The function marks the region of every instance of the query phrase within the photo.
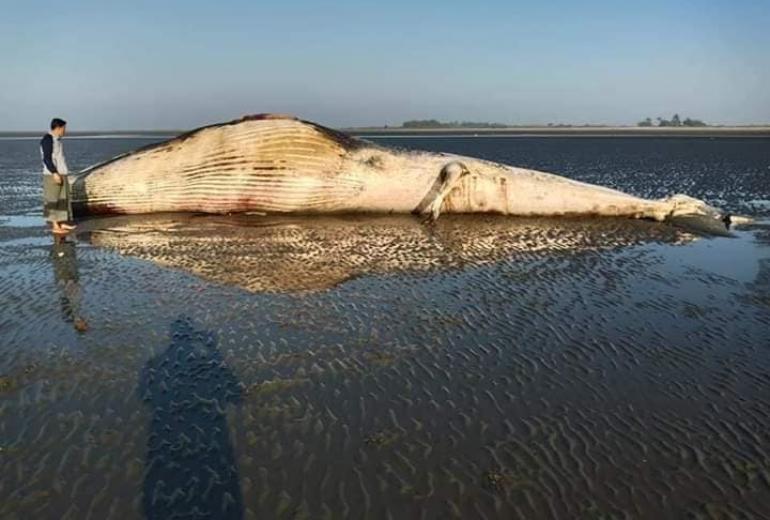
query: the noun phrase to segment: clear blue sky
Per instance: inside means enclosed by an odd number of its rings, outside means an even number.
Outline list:
[[[333,126],[399,124],[405,119],[429,118],[527,123],[633,123],[646,116],[669,116],[674,112],[716,123],[770,122],[770,0],[512,1],[397,0],[324,2],[298,1],[131,0],[120,2],[67,0],[5,1],[0,9],[0,130],[30,130],[44,127],[54,114],[68,119],[72,130],[186,128],[257,112],[289,112]]]

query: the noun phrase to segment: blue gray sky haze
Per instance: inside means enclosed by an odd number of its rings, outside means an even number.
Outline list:
[[[397,125],[408,119],[474,120],[521,124],[569,123],[632,124],[645,117],[670,116],[675,112],[719,124],[770,123],[770,0],[527,1],[493,0],[356,1],[314,2],[309,0],[257,1],[133,0],[126,2],[71,0],[25,2],[5,0],[0,7],[0,130],[32,130],[44,128],[53,115],[68,119],[71,130],[149,129],[182,129],[259,112],[288,112],[332,126]]]

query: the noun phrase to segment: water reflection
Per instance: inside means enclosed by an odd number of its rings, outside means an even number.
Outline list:
[[[407,216],[372,217],[293,217],[153,215],[91,220],[89,240],[94,244],[170,267],[183,269],[210,281],[240,286],[251,291],[280,292],[322,290],[359,275],[456,268],[489,263],[512,257],[529,260],[545,255],[572,254],[654,241],[673,243],[691,240],[693,236],[673,227],[650,222],[621,219],[546,219],[502,218],[494,216],[445,215],[433,226],[425,226],[418,219]]]
[[[751,301],[770,309],[770,257],[766,257],[758,259],[757,275],[754,281],[749,286],[752,290]],[[757,230],[755,237],[757,244],[764,248],[770,248],[770,221],[763,221],[760,225],[754,226]]]
[[[61,312],[64,320],[72,324],[75,329],[80,332],[85,332],[89,326],[81,314],[81,306],[82,294],[80,286],[76,247],[75,243],[67,240],[64,236],[55,236],[50,252],[50,258],[52,263],[54,278],[59,294]]]
[[[148,519],[192,518],[211,518],[234,519],[242,518],[243,507],[238,474],[225,413],[227,405],[238,403],[243,399],[241,386],[219,351],[216,338],[209,331],[197,329],[188,317],[180,317],[170,325],[170,344],[164,351],[149,360],[140,374],[139,389],[140,397],[151,409],[152,416],[148,436],[147,466],[143,489],[143,508]]]

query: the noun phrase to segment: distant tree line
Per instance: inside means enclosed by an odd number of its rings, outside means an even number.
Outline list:
[[[423,120],[409,120],[402,123],[401,127],[407,129],[432,129],[475,128],[479,129],[488,128],[508,128],[513,125],[498,123],[467,121],[454,121],[444,122],[434,119],[425,119]],[[640,127],[704,127],[709,126],[704,122],[697,119],[685,118],[683,121],[678,114],[674,114],[670,119],[665,119],[658,116],[654,122],[649,116],[636,124]],[[549,123],[548,127],[566,128],[574,125],[570,125]],[[593,125],[581,125],[586,127]]]
[[[499,123],[460,121],[443,122],[433,119],[429,119],[427,120],[413,120],[405,121],[402,125],[403,128],[432,128],[505,128],[510,125]]]
[[[660,127],[704,127],[709,126],[704,122],[697,119],[686,118],[681,121],[679,114],[674,114],[670,120],[661,118],[661,117],[656,118],[657,125],[653,123],[652,119],[648,117],[644,120],[636,124],[640,127],[651,127],[655,126]]]

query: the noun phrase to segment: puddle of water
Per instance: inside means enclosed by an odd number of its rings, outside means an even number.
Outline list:
[[[759,273],[762,259],[770,256],[770,248],[757,242],[753,231],[748,230],[733,231],[733,237],[711,237],[695,239],[688,247],[676,248],[669,248],[663,258],[662,269],[672,273],[684,273],[696,270],[744,283],[753,283]]]

